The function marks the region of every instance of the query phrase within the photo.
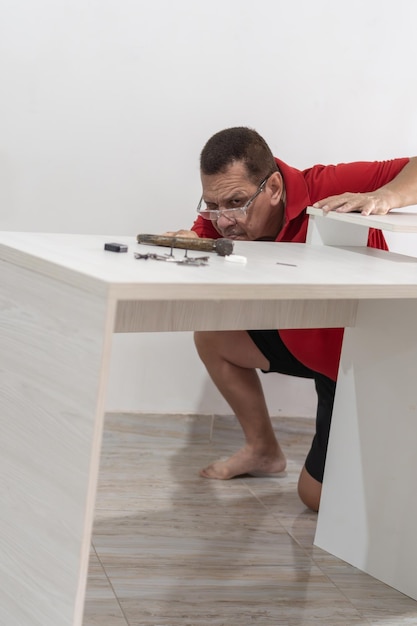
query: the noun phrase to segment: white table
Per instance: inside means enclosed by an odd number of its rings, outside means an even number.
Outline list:
[[[417,319],[413,290],[410,285],[407,298],[400,301],[391,299],[389,291],[382,300],[360,300],[354,327],[345,331],[338,381],[315,544],[417,600],[417,544],[415,531],[417,515],[416,479],[417,475]],[[364,216],[353,213],[341,214],[332,212],[326,215],[319,209],[309,208],[310,219],[308,239],[309,243],[333,245],[365,245],[369,227],[380,228],[385,231],[408,233],[417,233],[417,214],[399,210],[383,216]],[[402,260],[392,254],[391,259],[401,274]],[[364,276],[369,276],[368,268],[363,265]]]
[[[344,412],[359,432],[361,448],[351,451],[358,438],[349,441],[347,461],[330,451],[333,476],[328,477],[319,523],[318,542],[331,544],[332,537],[322,537],[333,529],[335,504],[340,532],[352,532],[343,516],[357,516],[350,508],[360,500],[359,522],[366,527],[365,510],[374,516],[382,506],[388,525],[374,541],[385,541],[387,532],[395,536],[394,549],[414,527],[417,512],[412,479],[416,471],[416,419],[417,391],[415,381],[417,298],[417,259],[364,248],[341,249],[318,245],[243,242],[235,244],[235,253],[247,256],[247,265],[232,263],[212,253],[208,267],[186,267],[163,262],[134,260],[133,250],[156,252],[155,248],[137,245],[133,237],[121,239],[130,245],[128,254],[105,252],[102,247],[111,237],[18,233],[0,233],[0,382],[1,405],[0,498],[0,623],[12,626],[81,626],[102,434],[104,402],[113,332],[213,329],[276,328],[349,326],[335,408],[344,422]],[[408,541],[396,564],[412,582],[407,586],[394,585],[417,598],[417,558]],[[346,482],[347,471],[352,488],[340,495],[331,486],[340,479]],[[384,501],[379,487],[377,503],[372,491],[381,482],[390,499]],[[367,473],[363,489],[355,490],[364,465]],[[371,407],[376,409],[369,420],[358,420]],[[394,550],[389,549],[389,563],[393,565]],[[372,468],[366,456],[372,448]]]

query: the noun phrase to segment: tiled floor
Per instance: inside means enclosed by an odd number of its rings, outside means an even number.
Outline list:
[[[84,626],[295,626],[311,625],[334,626],[367,625],[389,626],[417,625],[417,603],[313,546],[316,515],[303,507],[296,494],[296,480],[312,436],[313,421],[308,419],[278,419],[273,422],[289,459],[287,475],[277,478],[258,478],[244,477],[225,482],[201,479],[197,471],[212,460],[230,454],[242,444],[241,432],[232,417],[134,415],[130,414],[111,414],[107,416],[91,555],[84,622]]]

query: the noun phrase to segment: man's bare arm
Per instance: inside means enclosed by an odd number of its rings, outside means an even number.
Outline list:
[[[355,211],[360,212],[364,215],[377,214],[387,214],[391,209],[400,208],[417,204],[417,157],[410,158],[410,160],[393,180],[373,192],[365,193],[346,193],[325,198],[314,204],[314,207],[323,209],[324,211],[349,212]]]

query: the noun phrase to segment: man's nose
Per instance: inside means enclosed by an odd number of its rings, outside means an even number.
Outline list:
[[[226,228],[230,226],[230,224],[232,224],[236,222],[236,221],[233,217],[225,215],[221,212],[216,222],[217,224],[220,228],[222,227]]]

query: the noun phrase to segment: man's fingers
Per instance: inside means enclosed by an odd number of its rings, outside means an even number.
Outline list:
[[[194,231],[186,230],[179,230],[177,231],[168,231],[162,234],[165,236],[176,237],[181,237],[198,238],[198,236]]]
[[[332,196],[315,203],[313,207],[320,208],[327,213],[333,211],[342,213],[355,212],[359,212],[364,215],[379,214],[386,214],[389,210],[389,206],[382,202],[379,198],[372,194],[363,194],[347,193],[336,196]]]

